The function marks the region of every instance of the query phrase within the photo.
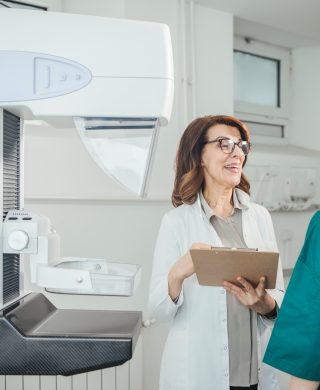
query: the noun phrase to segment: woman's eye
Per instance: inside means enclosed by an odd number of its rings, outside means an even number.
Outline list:
[[[222,141],[221,146],[223,149],[228,149],[230,146],[230,144],[228,143],[223,142]]]

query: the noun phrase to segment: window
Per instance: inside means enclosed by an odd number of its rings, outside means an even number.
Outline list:
[[[240,119],[247,123],[253,136],[258,140],[264,141],[268,138],[277,142],[286,139],[286,126],[288,119],[288,97],[289,75],[290,53],[289,49],[282,48],[254,41],[247,38],[236,37],[234,47],[234,83],[235,115]]]
[[[241,51],[235,50],[234,53],[235,101],[274,107],[280,107],[280,90],[279,86],[280,78],[280,61],[276,59],[272,59]]]

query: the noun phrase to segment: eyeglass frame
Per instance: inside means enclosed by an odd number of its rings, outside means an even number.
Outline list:
[[[241,140],[237,142],[236,142],[231,139],[227,137],[218,137],[217,139],[209,141],[206,141],[202,144],[204,145],[218,142],[220,146],[221,151],[226,154],[231,154],[234,152],[235,148],[236,144],[237,145],[244,155],[245,156],[246,156],[250,153],[251,147],[252,146],[251,143],[245,140]],[[226,152],[222,149],[221,141],[223,141],[224,140],[228,140],[233,142],[233,145],[232,149],[230,153]],[[243,150],[240,146],[239,144],[244,142],[249,145],[249,150],[247,154],[245,154]]]

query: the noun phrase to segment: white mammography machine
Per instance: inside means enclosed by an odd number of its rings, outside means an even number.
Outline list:
[[[23,211],[23,123],[27,120],[41,119],[57,127],[69,127],[75,125],[90,155],[105,172],[138,196],[144,196],[158,129],[169,122],[173,99],[173,67],[170,34],[168,28],[162,24],[55,13],[0,9],[0,128],[3,224],[2,229],[2,251],[0,261],[0,329],[1,338],[0,374],[60,374],[67,375],[120,364],[131,358],[134,346],[141,328],[141,312],[122,312],[59,310],[41,294],[25,294],[20,285],[20,261],[29,255],[32,282],[53,292],[97,294],[131,295],[139,278],[139,267],[106,262],[101,260],[60,259],[59,236],[52,231],[49,219]],[[64,348],[68,352],[66,357],[73,353],[73,359],[60,359]],[[12,356],[17,347],[23,352],[18,356]],[[115,327],[117,323],[126,324],[121,331]],[[26,17],[28,21],[28,29],[23,28]],[[101,284],[101,275],[106,277]]]

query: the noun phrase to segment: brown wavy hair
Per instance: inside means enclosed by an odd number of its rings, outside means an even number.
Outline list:
[[[177,207],[182,204],[192,204],[196,201],[197,195],[204,184],[204,178],[203,169],[201,165],[201,157],[203,148],[207,139],[207,130],[213,126],[220,124],[235,127],[239,130],[242,140],[250,142],[249,132],[245,124],[233,117],[222,115],[216,116],[208,116],[197,118],[190,123],[185,130],[180,141],[176,157],[176,169],[174,187],[171,200],[174,207]],[[242,171],[240,182],[237,187],[250,195],[250,184]],[[246,155],[243,167],[248,159]]]

